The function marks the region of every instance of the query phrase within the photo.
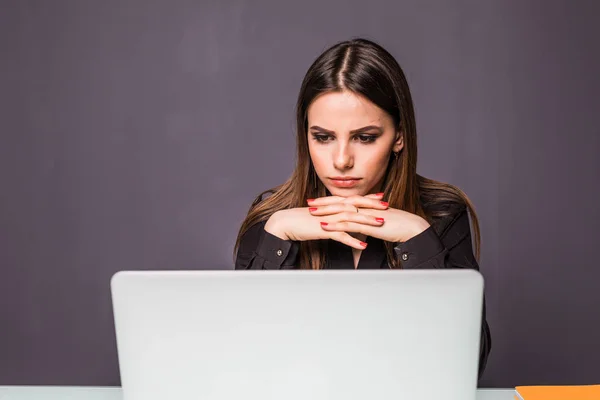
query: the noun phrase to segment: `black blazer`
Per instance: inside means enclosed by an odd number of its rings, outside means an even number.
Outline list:
[[[402,268],[409,269],[468,268],[479,270],[479,266],[473,254],[471,234],[468,212],[465,205],[448,204],[446,209],[451,210],[448,216],[435,219],[427,230],[404,243],[396,243],[394,249]],[[236,258],[235,269],[295,269],[298,257],[299,243],[280,239],[264,230],[265,221],[253,225],[242,237]],[[389,268],[383,241],[369,236],[366,240],[368,246],[362,251],[357,268],[364,269]],[[327,263],[325,269],[354,269],[354,263],[351,248],[334,240],[326,240]],[[479,375],[480,379],[486,366],[491,347],[491,338],[490,331],[486,318],[486,308],[484,299],[479,362]]]

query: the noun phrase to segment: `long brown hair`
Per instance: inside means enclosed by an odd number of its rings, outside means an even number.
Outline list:
[[[475,240],[475,256],[479,260],[480,246],[480,236],[478,220],[472,204],[466,195],[457,187],[425,178],[417,174],[417,143],[415,118],[411,94],[403,71],[393,56],[381,46],[369,40],[359,38],[335,44],[317,58],[306,73],[297,99],[296,110],[297,153],[295,170],[287,181],[279,186],[261,193],[252,204],[247,215],[240,228],[235,246],[236,253],[243,235],[254,224],[268,219],[275,211],[306,206],[306,199],[327,196],[326,188],[318,178],[309,155],[307,132],[307,109],[314,99],[323,93],[337,91],[350,91],[363,96],[391,115],[395,124],[403,134],[404,147],[397,157],[390,157],[383,188],[385,199],[391,207],[416,214],[431,222],[436,218],[447,216],[452,212],[444,208],[435,208],[434,204],[453,203],[466,206],[471,216]],[[299,269],[322,269],[326,262],[323,241],[301,241],[299,255]],[[393,250],[394,244],[385,242],[387,259],[391,269],[400,267]],[[264,194],[272,194],[263,200]]]

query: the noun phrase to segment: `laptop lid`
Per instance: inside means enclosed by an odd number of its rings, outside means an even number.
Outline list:
[[[114,274],[111,284],[118,354],[124,400],[300,400],[475,399],[483,296],[483,277],[474,270],[287,270],[283,271],[125,271]]]

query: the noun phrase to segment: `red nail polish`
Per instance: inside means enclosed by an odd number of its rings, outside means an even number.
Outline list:
[[[380,223],[383,223],[384,222],[384,218],[376,218],[376,221]]]
[[[382,196],[385,194],[382,192],[380,193],[376,193],[376,196]]]
[[[384,206],[386,207],[389,206],[389,203],[384,201],[379,202]]]
[[[307,199],[308,204],[309,203],[314,201],[316,199]]]
[[[360,242],[360,245],[364,247],[367,247],[367,243],[363,242]]]
[[[317,210],[317,208],[316,207],[312,207],[308,209],[310,210],[308,211],[313,212]]]
[[[326,222],[321,222],[321,224],[320,222],[321,226],[326,226],[329,224]]]

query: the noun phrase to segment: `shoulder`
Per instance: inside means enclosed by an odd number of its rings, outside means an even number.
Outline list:
[[[457,227],[456,224],[461,225],[461,230],[465,229],[469,230],[469,217],[467,201],[462,193],[458,188],[448,184],[434,182],[420,188],[420,201],[427,219],[441,237],[452,227]]]
[[[469,213],[466,204],[454,203],[446,203],[442,204],[436,204],[435,210],[436,214],[432,215],[426,212],[430,221],[430,223],[440,237],[445,237],[450,230],[459,230],[465,233],[470,229],[469,220]]]
[[[262,203],[276,192],[278,188],[272,188],[263,191],[257,195],[251,205],[251,209],[257,206]]]
[[[278,187],[263,191],[256,196],[251,204],[247,214],[240,228],[238,235],[239,249],[242,251],[255,248],[259,244],[264,232],[264,227],[269,217],[274,213],[275,209],[273,205],[268,204],[268,200],[277,192]]]
[[[432,227],[446,248],[450,249],[454,247],[465,239],[470,240],[471,236],[471,230],[470,217],[466,203],[462,201],[456,201],[445,200],[429,204],[429,213],[426,211],[429,220]]]
[[[261,240],[263,234],[266,221],[258,221],[247,228],[240,238],[239,249],[240,253],[252,252],[253,250],[257,248]]]

